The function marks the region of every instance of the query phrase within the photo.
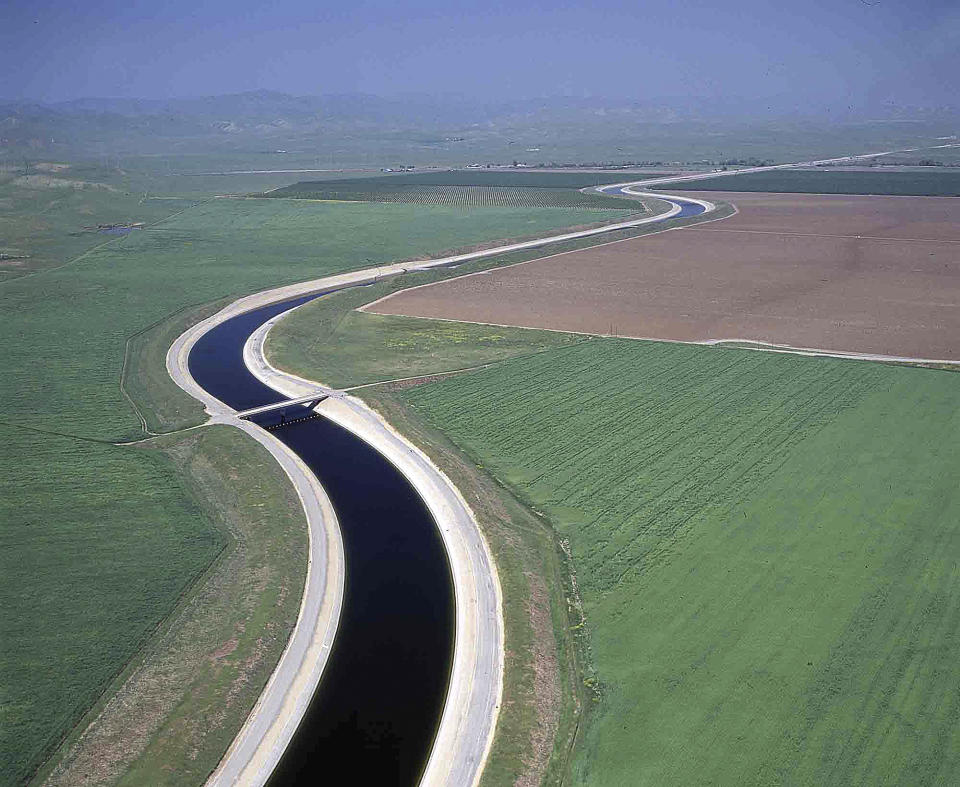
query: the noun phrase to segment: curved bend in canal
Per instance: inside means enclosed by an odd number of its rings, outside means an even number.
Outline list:
[[[303,459],[319,479],[335,508],[342,535],[346,569],[342,609],[334,644],[309,710],[271,778],[271,785],[314,783],[318,776],[349,773],[354,784],[415,785],[427,761],[442,711],[452,659],[455,629],[453,584],[440,534],[424,502],[404,476],[376,450],[344,428],[322,417],[278,425],[314,414],[304,407],[293,406],[281,416],[274,411],[257,420]],[[314,294],[241,314],[211,329],[196,342],[189,355],[190,375],[209,393],[238,411],[276,402],[285,398],[253,376],[243,362],[243,347],[250,334],[270,318],[320,295]]]
[[[429,509],[407,478],[378,451],[348,430],[299,404],[252,418],[299,456],[320,481],[336,512],[343,544],[345,579],[340,616],[333,645],[309,708],[269,780],[272,785],[311,784],[349,774],[350,784],[417,785],[426,766],[443,712],[453,661],[456,629],[454,583],[441,535]],[[249,337],[269,319],[336,290],[339,286],[255,308],[220,322],[194,340],[187,361],[191,378],[210,395],[238,411],[287,400],[252,374],[244,362],[244,347]],[[654,194],[672,204],[670,212],[608,228],[616,229],[702,213],[715,207],[705,201]],[[506,251],[606,231],[592,230],[429,262],[422,267],[439,266]],[[628,196],[645,196],[625,189]]]

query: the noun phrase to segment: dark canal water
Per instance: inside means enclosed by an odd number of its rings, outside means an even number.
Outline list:
[[[681,211],[671,218],[681,218],[691,216],[699,215],[705,212],[705,207],[696,203],[688,202],[684,202],[676,201],[681,207]]]
[[[455,607],[452,578],[436,523],[416,491],[390,462],[363,441],[323,417],[288,423],[312,415],[306,407],[292,406],[283,413],[284,426],[278,411],[260,417],[258,422],[295,451],[316,474],[336,509],[344,544],[346,573],[341,619],[329,660],[305,718],[269,782],[271,787],[322,783],[368,785],[417,785],[429,754],[443,708],[453,656],[455,624]],[[242,351],[247,338],[268,319],[327,293],[319,292],[247,312],[220,324],[196,341],[188,360],[191,375],[206,391],[238,411],[277,402],[285,398],[252,376],[243,364]],[[703,213],[703,206],[681,201],[680,217]]]
[[[378,452],[346,430],[322,417],[276,427],[281,417],[275,411],[258,421],[299,455],[319,478],[337,513],[344,544],[346,573],[342,613],[333,648],[309,711],[269,782],[271,786],[328,783],[416,785],[428,757],[443,708],[453,655],[455,611],[452,579],[438,528],[422,499],[401,473]],[[196,342],[188,360],[191,374],[204,389],[238,411],[282,400],[282,396],[253,377],[243,364],[242,349],[248,336],[268,319],[318,296],[321,292],[237,316],[213,329]],[[294,406],[285,413],[286,422],[309,415],[307,408]]]

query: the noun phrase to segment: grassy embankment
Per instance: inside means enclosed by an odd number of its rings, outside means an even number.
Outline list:
[[[405,390],[400,397],[536,510],[543,511],[573,554],[596,676],[598,701],[581,734],[572,769],[576,784],[799,783],[946,783],[957,769],[960,744],[960,669],[954,656],[960,621],[955,568],[960,552],[960,499],[955,482],[960,466],[960,378],[954,373],[742,351],[596,339]]]
[[[821,170],[779,170],[705,179],[675,186],[662,186],[666,190],[677,191],[680,186],[687,190],[708,191],[777,192],[866,195],[939,196],[960,196],[960,171],[943,169],[932,171],[837,171],[825,169]]]
[[[248,714],[250,706],[269,677],[297,618],[305,570],[306,532],[299,500],[274,460],[260,445],[252,445],[239,431],[217,426],[147,442],[137,449],[172,467],[199,509],[185,522],[192,531],[206,519],[223,550],[216,561],[201,575],[152,638],[84,718],[97,724],[85,730],[82,745],[68,746],[66,756],[48,776],[47,784],[74,785],[88,780],[126,785],[201,784],[214,768]],[[136,560],[118,549],[132,578],[117,576],[119,593],[124,579],[135,582],[142,565],[155,559],[156,544],[146,543]],[[201,569],[207,553],[196,550],[191,559],[165,554],[191,580],[188,568]],[[90,573],[96,577],[102,555],[89,555]],[[73,626],[84,626],[85,636],[94,637],[85,616]],[[105,598],[102,605],[105,615],[112,611],[113,599]],[[80,724],[71,737],[72,744],[86,724]],[[60,604],[51,587],[51,602]],[[57,589],[68,593],[70,582]],[[154,519],[156,510],[144,514]]]
[[[167,340],[207,309],[203,304],[276,285],[509,236],[538,234],[581,222],[582,212],[574,210],[463,210],[397,205],[329,205],[219,200],[200,205],[168,221],[100,246],[75,263],[0,284],[6,332],[0,351],[5,372],[2,387],[6,410],[7,448],[0,457],[0,478],[9,479],[2,533],[4,553],[14,565],[2,574],[0,593],[6,610],[3,641],[16,644],[4,653],[4,701],[0,762],[4,781],[16,783],[28,778],[108,687],[191,590],[226,542],[167,460],[135,448],[117,448],[108,444],[143,436],[140,422],[121,389],[121,375],[153,430],[199,423],[201,411],[159,373]],[[255,681],[244,685],[243,701],[250,707],[259,690]],[[251,592],[253,578],[242,574],[237,579]],[[39,600],[57,614],[37,613]]]

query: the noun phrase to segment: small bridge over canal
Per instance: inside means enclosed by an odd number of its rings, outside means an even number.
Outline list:
[[[237,412],[237,418],[248,420],[256,416],[277,412],[282,415],[286,408],[301,407],[311,410],[328,398],[338,398],[342,396],[341,392],[333,389],[322,389],[310,394],[300,397],[287,399]]]

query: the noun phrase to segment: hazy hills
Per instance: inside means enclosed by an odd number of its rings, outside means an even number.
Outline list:
[[[611,157],[639,155],[638,139],[655,140],[675,135],[679,125],[699,139],[723,133],[724,143],[691,150],[691,157],[734,152],[729,143],[733,129],[764,129],[805,126],[836,129],[839,124],[898,126],[906,121],[924,126],[924,133],[954,133],[960,113],[957,108],[884,106],[865,109],[796,106],[789,96],[762,101],[730,98],[669,98],[653,101],[561,97],[499,102],[475,102],[459,96],[414,94],[392,97],[352,94],[297,96],[271,91],[255,91],[229,95],[176,99],[89,98],[53,103],[0,100],[0,154],[7,156],[57,156],[61,157],[187,153],[196,154],[228,150],[268,151],[291,148],[321,154],[338,145],[417,158],[420,150],[429,159],[432,149],[462,143],[479,157],[495,140],[498,156],[509,155],[514,141],[523,152],[552,149],[553,160],[573,155],[580,147]],[[675,155],[664,148],[655,157]],[[629,154],[624,150],[624,140],[633,145]]]

